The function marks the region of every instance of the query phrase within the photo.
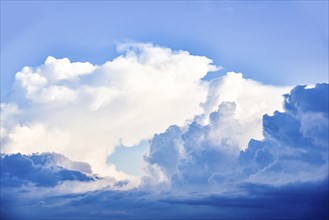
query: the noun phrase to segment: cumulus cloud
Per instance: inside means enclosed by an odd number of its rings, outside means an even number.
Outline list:
[[[186,120],[203,111],[200,104],[206,100],[207,92],[207,83],[200,80],[207,72],[216,70],[211,60],[205,57],[191,55],[185,51],[174,51],[168,48],[140,43],[119,45],[119,50],[122,54],[116,58],[101,65],[94,65],[89,63],[73,62],[66,58],[60,59],[48,57],[43,65],[36,67],[26,66],[16,74],[16,80],[13,95],[17,98],[10,103],[1,103],[2,119],[1,127],[2,147],[2,153],[21,153],[30,154],[36,152],[56,152],[65,155],[74,160],[84,161],[90,164],[95,172],[105,175],[115,175],[118,179],[127,177],[122,173],[115,171],[115,167],[106,165],[106,157],[113,152],[115,146],[121,143],[127,146],[131,146],[145,139],[151,138],[153,134],[162,131],[171,124],[183,125]]]
[[[148,219],[170,218],[191,219],[273,218],[327,219],[328,196],[328,84],[290,88],[265,85],[243,77],[241,73],[229,73],[211,81],[201,80],[207,73],[216,69],[206,57],[194,56],[185,51],[173,51],[167,48],[146,44],[121,44],[118,49],[122,55],[99,66],[50,57],[40,67],[25,67],[17,73],[13,99],[8,103],[1,103],[1,132],[2,150],[1,161],[1,219],[83,218]],[[107,165],[106,160],[117,145],[131,146],[151,137],[150,150],[144,158],[144,176],[138,179],[116,170],[114,165]],[[35,152],[57,152],[33,154]]]
[[[217,110],[209,114],[208,124],[204,125],[199,124],[197,120],[192,122],[186,127],[171,126],[163,133],[154,136],[152,140],[149,154],[146,158],[146,162],[152,167],[156,165],[170,183],[173,189],[188,191],[196,191],[215,192],[229,190],[238,183],[268,184],[278,186],[299,182],[313,182],[322,181],[328,177],[328,84],[318,84],[313,88],[305,88],[305,86],[297,86],[290,93],[285,95],[284,112],[275,111],[272,116],[263,115],[263,128],[264,140],[251,139],[246,149],[241,150],[238,140],[244,132],[241,122],[235,116],[237,105],[233,102],[222,102]],[[143,180],[150,182],[153,178],[145,176]]]
[[[235,113],[231,119],[224,123],[231,123],[231,129],[221,127],[224,122],[214,123],[209,136],[215,141],[224,140],[228,136],[244,150],[250,138],[261,139],[261,116],[282,109],[282,94],[286,92],[288,88],[263,85],[252,80],[244,79],[241,73],[231,73],[211,81],[201,80],[208,72],[217,70],[211,60],[205,57],[192,55],[185,51],[174,51],[168,48],[147,44],[136,43],[118,45],[118,51],[122,54],[116,58],[101,65],[94,65],[87,62],[72,62],[66,58],[60,59],[48,57],[43,65],[35,67],[27,66],[17,73],[12,102],[0,104],[3,116],[1,125],[2,153],[19,153],[30,154],[36,152],[56,152],[65,155],[74,160],[88,162],[96,173],[104,175],[112,175],[119,179],[126,179],[127,175],[122,172],[116,172],[115,166],[106,164],[106,157],[113,152],[115,147],[119,145],[132,146],[143,140],[151,138],[154,133],[160,133],[172,124],[183,126],[195,116],[199,114],[197,121],[201,124],[207,124],[208,116],[220,104],[224,102],[235,102]]]
[[[233,175],[237,177],[240,175],[238,159],[241,149],[247,149],[250,139],[262,140],[264,138],[263,133],[262,118],[264,114],[272,115],[276,110],[284,111],[283,107],[284,99],[283,95],[289,91],[289,87],[277,87],[265,85],[249,79],[245,79],[241,73],[230,72],[225,75],[209,82],[207,100],[202,104],[203,110],[202,114],[195,116],[193,120],[189,120],[189,124],[180,127],[176,125],[171,126],[163,133],[155,135],[151,141],[149,156],[144,157],[147,163],[145,167],[145,173],[152,173],[152,175],[142,177],[142,187],[151,188],[152,182],[156,185],[162,186],[158,189],[169,189],[173,179],[173,185],[182,185],[186,190],[190,186],[197,185],[220,182],[222,178]],[[155,170],[158,175],[153,175]]]
[[[324,179],[328,174],[328,123],[328,94],[329,84],[318,84],[313,88],[305,88],[305,86],[298,86],[293,89],[290,94],[285,95],[285,113],[276,112],[273,116],[265,115],[263,119],[265,140],[261,142],[257,141],[251,141],[247,150],[240,155],[240,160],[248,164],[245,169],[252,174],[247,178],[253,182],[262,182],[280,185],[292,182],[305,181],[318,181]]]
[[[234,119],[237,123],[230,125],[235,127],[234,130],[240,130],[240,135],[236,136],[235,140],[239,145],[240,148],[245,149],[247,146],[250,139],[253,138],[259,140],[263,138],[262,131],[262,115],[267,114],[272,115],[276,111],[283,111],[283,99],[282,95],[290,91],[291,87],[282,87],[278,86],[264,85],[251,79],[244,79],[242,73],[229,72],[224,76],[218,78],[210,82],[207,100],[203,105],[204,110],[204,114],[198,119],[198,123],[203,124],[203,125],[209,123],[210,116],[208,117],[210,113],[217,111],[219,105],[224,102],[231,102],[235,104],[230,108],[234,108],[233,119],[229,122],[229,121],[217,123],[219,127],[226,123],[232,123]],[[227,127],[222,131],[218,130],[220,134],[214,134],[218,139],[224,131],[228,134]],[[238,131],[234,134],[230,131],[231,135],[237,135]]]

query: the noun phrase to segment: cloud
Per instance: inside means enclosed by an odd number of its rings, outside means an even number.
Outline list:
[[[213,112],[217,111],[219,105],[224,102],[230,102],[234,103],[234,112],[233,117],[239,124],[239,126],[243,135],[238,135],[235,140],[239,145],[243,149],[247,148],[248,143],[251,138],[257,139],[259,140],[263,138],[262,131],[262,115],[267,114],[272,115],[276,111],[283,111],[283,99],[282,95],[290,91],[292,87],[285,87],[265,85],[250,79],[245,79],[241,73],[228,72],[225,76],[212,80],[209,86],[207,101],[203,104],[204,112],[197,122],[203,125],[209,123],[209,115]],[[224,123],[216,123],[220,126]]]
[[[241,73],[236,73],[230,72],[225,75],[209,82],[207,100],[202,105],[204,110],[202,114],[195,116],[193,120],[189,120],[187,125],[181,127],[176,125],[170,126],[164,133],[156,134],[151,141],[149,154],[145,159],[147,163],[145,173],[151,172],[153,175],[143,176],[142,181],[146,188],[151,188],[152,182],[160,184],[162,188],[169,189],[171,180],[175,179],[174,184],[180,184],[187,188],[193,185],[206,184],[220,181],[221,176],[230,175],[238,176],[238,157],[241,149],[246,149],[251,138],[261,140],[264,138],[262,132],[262,115],[267,114],[271,115],[277,110],[283,111],[283,94],[289,91],[289,87],[275,87],[261,84],[249,79],[244,79]],[[153,174],[156,169],[157,175]]]
[[[3,191],[1,215],[2,218],[19,219],[31,218],[36,219],[54,218],[61,219],[74,219],[78,218],[99,219],[187,219],[292,219],[310,219],[314,218],[323,220],[328,218],[327,208],[329,203],[327,195],[328,191],[327,185],[329,180],[326,180],[314,183],[298,183],[277,187],[259,184],[243,184],[237,187],[240,193],[222,194],[208,194],[196,193],[188,195],[182,195],[175,193],[156,194],[135,189],[125,191],[105,190],[101,190],[84,193],[46,196],[42,198],[31,196],[24,196],[24,191],[15,194],[7,191]]]
[[[152,167],[156,166],[166,177],[165,181],[171,185],[171,190],[198,191],[207,192],[232,190],[237,183],[244,183],[267,184],[277,186],[300,182],[313,182],[325,180],[328,174],[328,134],[328,84],[318,84],[313,88],[305,88],[305,86],[297,86],[290,93],[285,95],[284,112],[274,112],[273,116],[263,115],[263,126],[264,140],[251,139],[246,149],[241,150],[239,140],[245,134],[243,124],[235,115],[237,105],[233,102],[224,102],[219,105],[218,110],[209,114],[208,124],[202,125],[196,120],[190,123],[187,127],[171,126],[163,133],[155,135],[151,142],[150,154],[146,157],[146,162]],[[153,177],[146,177],[142,179],[149,184]],[[313,104],[318,105],[313,108]]]
[[[31,184],[37,186],[44,186],[49,187],[54,186],[63,181],[73,181],[73,180],[85,182],[86,181],[94,181],[95,177],[91,176],[91,169],[88,164],[80,162],[74,162],[61,155],[52,153],[46,153],[42,154],[34,154],[30,156],[20,154],[4,155],[1,156],[1,187],[14,187],[21,186],[25,184]]]
[[[265,140],[261,142],[254,140],[250,142],[247,150],[240,155],[240,160],[246,165],[245,170],[253,174],[248,179],[253,182],[264,182],[279,185],[291,182],[306,181],[320,181],[328,175],[328,103],[328,84],[318,84],[313,88],[305,88],[305,86],[298,86],[293,89],[290,94],[285,95],[285,113],[275,112],[273,116],[265,115],[263,119]]]
[[[124,180],[127,176],[121,172],[115,172],[115,168],[106,164],[106,157],[113,152],[115,147],[121,143],[127,146],[133,146],[143,140],[151,138],[153,134],[162,131],[171,124],[183,125],[186,120],[203,111],[200,104],[206,100],[207,92],[207,83],[200,79],[210,71],[216,70],[211,60],[205,57],[192,55],[185,51],[174,51],[168,48],[146,44],[119,44],[118,49],[121,55],[101,65],[94,65],[89,63],[73,62],[66,58],[60,59],[48,57],[43,65],[35,67],[27,66],[17,73],[13,96],[10,103],[1,103],[2,119],[2,153],[19,153],[30,154],[36,152],[55,152],[65,155],[74,160],[88,162],[96,173],[104,175],[113,175]]]
[[[93,65],[87,62],[70,62],[67,58],[59,59],[48,57],[43,65],[36,67],[25,67],[16,74],[16,80],[11,103],[2,103],[1,110],[3,114],[1,127],[3,148],[3,153],[20,153],[29,154],[37,152],[56,152],[67,156],[72,159],[89,163],[95,172],[104,175],[112,175],[119,179],[126,179],[127,175],[122,172],[116,172],[114,166],[106,164],[106,159],[108,155],[114,152],[114,148],[121,144],[129,147],[137,144],[141,141],[152,137],[154,133],[160,133],[172,124],[183,126],[197,114],[199,123],[205,124],[209,115],[221,102],[235,102],[236,111],[231,121],[231,130],[239,129],[234,134],[227,129],[226,135],[218,135],[221,131],[221,123],[209,134],[214,139],[224,139],[228,136],[235,136],[234,141],[238,143],[240,148],[245,149],[250,138],[261,139],[261,116],[282,109],[282,94],[286,92],[288,88],[263,85],[252,80],[244,79],[241,73],[231,73],[211,81],[205,81],[201,79],[209,72],[216,70],[211,60],[205,57],[192,55],[185,51],[174,51],[168,48],[146,44],[137,43],[118,45],[118,51],[122,54],[116,58],[101,65]]]
[[[146,44],[120,44],[118,48],[122,55],[101,65],[79,62],[73,63],[66,59],[47,58],[44,64],[38,67],[24,67],[16,76],[13,98],[10,102],[1,104],[1,138],[2,143],[1,168],[1,219],[83,218],[148,219],[170,218],[191,219],[217,219],[221,218],[258,219],[270,218],[327,219],[328,196],[328,84],[317,84],[313,86],[297,86],[293,88],[264,85],[243,77],[241,73],[230,73],[212,80],[201,80],[207,73],[216,69],[208,58],[190,55],[187,51],[173,51],[167,48]],[[144,158],[144,174],[141,178],[130,176],[117,170],[115,166],[105,163],[116,146],[132,147],[150,138],[150,151]],[[121,162],[129,162],[129,157],[123,154]],[[33,154],[35,152],[57,152]]]
[[[190,219],[216,219],[220,218],[231,219],[237,218],[241,219],[288,218],[307,219],[312,218],[327,219],[328,196],[328,144],[328,114],[327,99],[329,84],[318,84],[312,88],[298,86],[284,96],[284,111],[263,115],[263,140],[251,139],[246,149],[242,149],[238,140],[243,130],[243,119],[236,117],[237,102],[223,101],[215,111],[209,113],[206,119],[204,113],[185,126],[172,125],[164,132],[153,137],[149,154],[145,159],[146,164],[145,171],[147,175],[142,178],[141,185],[136,189],[130,180],[118,181],[113,178],[100,178],[91,174],[91,167],[85,163],[72,161],[61,155],[53,153],[26,155],[18,154],[1,156],[1,201],[3,205],[1,218],[18,219],[31,218],[35,219],[54,218],[82,218],[151,219],[169,218]],[[14,105],[6,105],[7,117],[18,112]],[[321,106],[313,107],[311,103],[315,103]]]

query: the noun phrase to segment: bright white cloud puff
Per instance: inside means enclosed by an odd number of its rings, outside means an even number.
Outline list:
[[[62,59],[48,57],[43,65],[36,67],[25,67],[16,74],[16,80],[12,102],[1,104],[2,118],[2,140],[4,153],[21,153],[30,154],[36,152],[57,152],[76,160],[88,162],[96,173],[107,175],[113,175],[119,178],[125,178],[125,175],[115,172],[114,167],[109,167],[106,163],[107,156],[112,153],[116,145],[122,143],[128,146],[136,144],[142,140],[151,138],[153,134],[162,131],[171,124],[183,125],[186,120],[202,112],[201,102],[205,102],[207,95],[207,83],[199,80],[210,71],[216,70],[211,60],[205,57],[191,55],[185,51],[174,51],[170,49],[149,44],[137,44],[120,44],[119,50],[123,54],[112,60],[98,66],[88,63],[72,62],[66,58]]]

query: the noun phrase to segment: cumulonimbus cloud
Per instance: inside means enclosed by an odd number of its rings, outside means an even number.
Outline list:
[[[206,57],[194,56],[185,51],[176,51],[149,44],[119,45],[122,55],[99,66],[88,63],[72,62],[67,59],[47,58],[44,64],[37,67],[24,67],[17,75],[11,103],[1,103],[1,165],[1,201],[5,208],[1,210],[1,218],[27,218],[40,219],[52,217],[131,218],[135,216],[155,219],[160,217],[189,219],[199,217],[210,219],[245,217],[267,218],[280,215],[290,207],[293,218],[308,219],[315,216],[319,219],[327,219],[328,189],[328,84],[318,84],[312,87],[298,86],[293,88],[264,85],[255,81],[243,78],[243,74],[231,72],[210,81],[201,80],[207,73],[216,69]],[[106,164],[106,159],[118,143],[131,146],[145,139],[150,139],[150,151],[144,158],[145,174],[139,178],[129,176]],[[163,207],[176,211],[163,213]],[[35,152],[57,152],[53,153],[31,154]],[[77,215],[76,207],[83,207]]]
[[[116,58],[101,65],[94,65],[90,63],[72,62],[66,58],[62,59],[48,57],[43,65],[36,67],[26,66],[16,74],[16,81],[11,102],[1,104],[2,118],[1,128],[2,148],[3,153],[19,153],[29,154],[37,152],[55,152],[68,156],[71,160],[87,162],[92,166],[93,171],[99,174],[115,176],[120,179],[128,178],[124,173],[115,171],[115,167],[106,164],[106,157],[113,152],[115,146],[121,143],[128,147],[138,143],[142,140],[151,138],[154,133],[160,133],[173,124],[183,126],[197,115],[200,123],[206,124],[208,116],[221,103],[227,101],[235,102],[236,113],[234,117],[228,124],[238,127],[229,129],[218,126],[211,135],[215,142],[234,135],[240,148],[246,148],[249,138],[262,139],[261,119],[263,114],[270,114],[277,110],[282,108],[283,95],[289,88],[268,86],[243,78],[242,74],[236,73],[229,73],[217,80],[207,81],[201,80],[208,72],[217,70],[211,60],[205,57],[192,55],[185,51],[174,51],[168,48],[146,44],[120,44],[118,48],[122,54]],[[240,133],[231,132],[237,128]]]

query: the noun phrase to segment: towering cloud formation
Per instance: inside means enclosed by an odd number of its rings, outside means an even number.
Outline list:
[[[216,69],[206,57],[194,56],[185,51],[176,51],[148,44],[119,45],[122,55],[100,66],[49,57],[40,67],[24,67],[17,75],[11,103],[1,103],[1,213],[1,219],[43,219],[47,218],[134,219],[138,218],[149,219],[169,218],[192,219],[242,219],[248,217],[252,219],[278,218],[327,219],[328,196],[328,84],[318,84],[313,87],[299,86],[292,89],[265,85],[243,77],[241,73],[229,73],[211,81],[201,80],[207,73]],[[150,139],[150,150],[144,158],[144,176],[135,178],[117,170],[106,163],[106,159],[118,144],[128,146],[136,144],[145,139]]]
[[[264,140],[251,139],[246,149],[241,151],[238,140],[245,134],[243,127],[235,117],[236,107],[235,102],[224,102],[219,106],[217,111],[213,112],[209,115],[209,124],[203,125],[194,120],[186,127],[171,126],[165,132],[155,136],[152,140],[150,152],[146,159],[150,167],[155,168],[165,176],[164,181],[168,185],[178,189],[204,191],[208,192],[212,190],[231,190],[241,183],[268,184],[278,186],[290,183],[322,181],[327,178],[328,172],[328,84],[318,84],[313,88],[307,88],[303,86],[298,86],[293,89],[290,94],[285,95],[284,112],[275,112],[273,116],[264,115],[263,120]],[[144,184],[149,185],[153,183],[158,184],[160,182],[152,182],[152,177],[144,177]]]
[[[218,122],[209,134],[214,142],[223,141],[230,135],[240,148],[245,148],[250,138],[262,139],[261,126],[261,116],[267,113],[271,114],[275,109],[282,109],[282,95],[288,88],[265,86],[251,80],[244,79],[241,74],[229,73],[221,78],[210,82],[201,80],[208,72],[216,69],[209,59],[205,57],[191,55],[185,51],[174,51],[170,49],[149,44],[136,44],[120,44],[118,48],[122,55],[99,66],[88,63],[72,62],[66,58],[62,59],[48,57],[43,65],[36,67],[25,67],[16,74],[16,79],[12,102],[1,104],[2,121],[1,125],[2,153],[21,153],[28,154],[36,152],[56,152],[67,156],[73,160],[88,162],[91,166],[94,172],[104,175],[110,175],[120,179],[128,177],[124,173],[115,171],[115,167],[106,164],[106,157],[113,152],[115,146],[122,143],[126,146],[131,146],[138,143],[142,140],[151,138],[154,133],[160,133],[173,123],[182,126],[196,115],[200,115],[197,120],[202,124],[206,124],[209,114],[221,103],[225,101],[231,101],[235,102],[236,113],[234,117],[226,121],[232,127],[222,127],[223,122]]]

